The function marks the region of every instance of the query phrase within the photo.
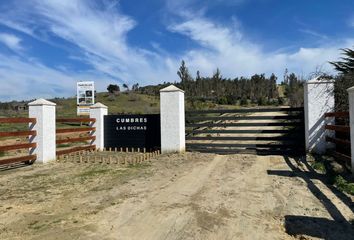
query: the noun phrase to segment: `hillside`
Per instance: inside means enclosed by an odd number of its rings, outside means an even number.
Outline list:
[[[127,94],[125,93],[121,93],[117,95],[111,95],[108,93],[98,93],[96,96],[96,101],[108,106],[109,112],[111,114],[123,113],[136,114],[140,114],[159,113],[159,98],[155,96],[150,96],[142,94],[131,93]],[[57,116],[69,117],[76,116],[76,98],[70,98],[66,99],[55,99],[51,101],[57,103]]]

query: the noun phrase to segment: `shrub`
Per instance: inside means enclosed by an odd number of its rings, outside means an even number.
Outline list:
[[[240,105],[245,106],[243,105],[248,105],[248,103],[247,99],[243,97],[242,99],[241,97],[240,104]]]

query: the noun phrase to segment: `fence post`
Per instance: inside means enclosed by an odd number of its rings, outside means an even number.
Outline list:
[[[169,86],[160,90],[160,103],[161,125],[161,149],[162,153],[175,152],[185,152],[185,118],[184,95],[184,91],[172,85]]]
[[[38,99],[28,104],[29,108],[29,118],[36,118],[36,124],[30,124],[30,130],[35,130],[38,134],[35,136],[30,136],[30,143],[37,143],[37,147],[30,150],[32,154],[36,154],[37,158],[36,163],[46,163],[52,161],[56,159],[56,104],[51,102],[44,99]]]
[[[352,87],[347,90],[349,95],[349,104],[350,122],[350,134],[351,152],[351,171],[354,175],[354,87]]]
[[[324,153],[329,145],[326,141],[326,134],[325,125],[333,122],[335,120],[330,118],[326,119],[324,116],[325,113],[334,111],[334,80],[323,80],[316,78],[305,83],[304,90],[305,130],[305,138],[306,150],[309,152],[314,152],[320,154]],[[327,135],[333,134],[332,132]]]
[[[90,107],[90,118],[94,118],[97,120],[91,126],[96,128],[96,131],[92,131],[90,135],[96,136],[96,139],[92,142],[94,143],[91,144],[96,145],[96,149],[103,151],[104,149],[104,116],[108,114],[108,107],[100,103],[97,103]]]

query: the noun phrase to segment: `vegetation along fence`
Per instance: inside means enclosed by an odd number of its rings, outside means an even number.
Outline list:
[[[35,143],[29,143],[28,139],[36,136],[36,131],[30,130],[35,123],[36,125],[36,118],[0,118],[0,124],[3,125],[0,132],[0,137],[2,140],[0,143],[0,165],[18,164],[23,163],[30,164],[34,162],[37,158],[36,154],[31,154],[33,149],[38,145]],[[16,127],[13,127],[13,124],[30,124],[29,126],[27,125],[23,129],[16,131],[9,131],[6,129],[16,129]],[[27,142],[24,142],[19,139],[14,139],[14,137],[21,138],[25,138]],[[14,150],[15,151],[19,151],[25,149],[24,152],[12,154]]]
[[[350,137],[349,116],[349,112],[332,112],[330,113],[326,113],[325,116],[327,118],[335,118],[334,125],[327,124],[325,127],[327,130],[334,131],[335,135],[331,134],[328,136],[326,136],[326,141],[335,144],[335,150],[330,152],[334,156],[336,160],[342,163],[350,169],[351,161],[351,148]]]
[[[224,110],[215,110],[193,111],[186,112],[186,146],[187,150],[192,151],[219,153],[237,153],[248,152],[260,154],[273,154],[296,153],[301,154],[305,152],[304,139],[304,112],[303,108],[248,108],[246,109]]]
[[[71,118],[69,119],[57,119],[56,122],[60,128],[56,128],[56,140],[57,148],[56,155],[59,156],[85,150],[96,150],[96,145],[93,144],[94,140],[96,140],[96,136],[93,136],[91,133],[97,129],[91,125],[97,120],[93,118]],[[69,128],[66,126],[72,126]]]

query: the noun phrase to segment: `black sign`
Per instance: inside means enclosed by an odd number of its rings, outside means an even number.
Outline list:
[[[161,144],[160,125],[160,114],[149,114],[147,115],[108,115],[104,117],[104,144],[106,148],[127,148],[145,148],[148,150],[156,149],[160,149]]]

